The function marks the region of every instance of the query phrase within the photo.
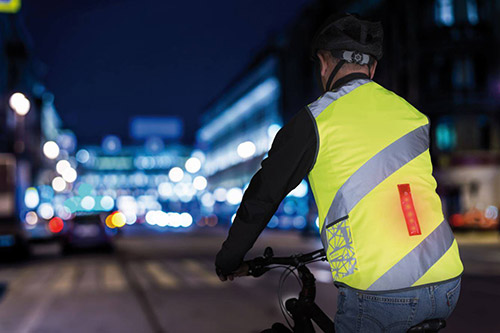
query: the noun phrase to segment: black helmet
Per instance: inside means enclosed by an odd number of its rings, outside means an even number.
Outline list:
[[[341,16],[330,16],[319,30],[314,39],[312,45],[312,57],[317,60],[317,55],[318,50],[324,50],[331,51],[333,56],[352,63],[367,64],[369,59],[373,63],[372,57],[377,60],[381,60],[383,53],[382,49],[383,33],[383,29],[380,22],[372,22],[360,19],[359,16],[352,14],[345,14]]]

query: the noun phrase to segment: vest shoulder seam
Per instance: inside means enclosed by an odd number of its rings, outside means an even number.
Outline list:
[[[316,149],[314,158],[310,168],[309,167],[308,173],[310,173],[313,169],[316,163],[317,158],[319,153],[320,143],[320,141],[318,129],[317,125],[316,120],[309,107],[310,106],[305,106],[306,111],[308,115],[309,115],[311,119],[312,125],[314,127],[314,131],[316,136]]]

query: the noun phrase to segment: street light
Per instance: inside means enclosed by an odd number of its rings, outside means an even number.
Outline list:
[[[12,95],[11,96],[9,100],[9,104],[12,110],[13,110],[20,116],[24,116],[30,111],[31,103],[25,95],[19,92],[17,92]]]

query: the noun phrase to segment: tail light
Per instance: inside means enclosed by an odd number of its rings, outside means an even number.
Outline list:
[[[417,216],[412,197],[411,193],[410,184],[399,184],[398,187],[403,214],[405,219],[408,231],[410,236],[421,235],[421,232]]]

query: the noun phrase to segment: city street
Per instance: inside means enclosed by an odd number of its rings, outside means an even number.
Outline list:
[[[117,239],[115,254],[80,253],[62,257],[56,244],[41,244],[36,246],[34,259],[24,264],[1,264],[0,283],[7,283],[7,289],[0,302],[0,332],[235,332],[259,332],[276,321],[283,321],[277,300],[278,271],[273,271],[259,279],[251,278],[240,278],[231,283],[221,283],[213,272],[213,257],[224,236],[224,230],[212,230],[208,233],[172,233],[158,234],[140,230]],[[462,244],[461,251],[466,267],[461,298],[455,313],[448,321],[447,332],[497,332],[499,327],[496,316],[500,295],[500,247],[494,236],[479,243],[472,237],[459,235]],[[252,253],[260,255],[267,244],[273,246],[276,255],[288,255],[292,250],[304,252],[318,248],[320,244],[316,238],[302,238],[294,234],[266,231]],[[326,263],[318,263],[311,266],[318,281],[318,304],[330,315],[334,314],[337,295]],[[284,297],[291,296],[297,289],[297,284],[291,276],[286,285]]]

